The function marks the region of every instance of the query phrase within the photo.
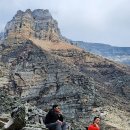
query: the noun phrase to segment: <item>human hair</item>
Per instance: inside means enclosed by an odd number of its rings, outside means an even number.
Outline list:
[[[56,104],[52,106],[52,109],[54,109],[59,106]]]
[[[94,122],[97,118],[101,119],[100,118],[99,116],[95,116],[93,120],[93,124]]]

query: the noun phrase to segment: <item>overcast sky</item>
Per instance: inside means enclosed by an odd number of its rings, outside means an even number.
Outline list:
[[[54,19],[56,19],[58,22],[59,27],[63,36],[73,40],[77,40],[91,42],[102,43],[109,44],[115,46],[126,46],[130,47],[130,0],[0,0],[0,31],[3,31],[5,26],[7,22],[11,20],[14,15],[16,14],[17,10],[20,10],[25,11],[25,10],[30,8],[31,10],[38,9],[49,9]]]

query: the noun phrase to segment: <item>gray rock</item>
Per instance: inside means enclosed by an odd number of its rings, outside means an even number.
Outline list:
[[[22,129],[25,125],[25,108],[21,106],[22,107],[18,107],[14,109],[13,110],[11,113],[11,117],[7,123],[6,123],[2,129],[5,130],[17,130]]]
[[[28,9],[24,12],[19,10],[15,16],[14,16],[12,20],[8,22],[5,28],[5,34],[6,38],[4,39],[8,39],[11,42],[17,42],[18,39],[22,41],[25,40],[20,38],[22,37],[20,36],[24,36],[25,39],[32,37],[35,38],[43,40],[48,40],[57,42],[61,40],[63,40],[66,38],[63,38],[58,27],[57,21],[53,19],[49,11],[50,10],[35,9],[37,10],[32,11],[29,9]]]

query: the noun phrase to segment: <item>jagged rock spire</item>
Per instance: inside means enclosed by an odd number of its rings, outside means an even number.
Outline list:
[[[17,42],[21,40],[19,39],[28,39],[32,37],[35,38],[43,40],[47,40],[55,42],[57,42],[63,39],[63,37],[61,35],[60,31],[58,27],[58,24],[56,20],[54,20],[49,11],[50,10],[37,9],[33,11],[32,11],[29,9],[28,8],[25,12],[21,11],[22,10],[17,11],[16,15],[14,16],[12,20],[8,22],[5,28],[5,34],[6,38],[12,40],[12,42]]]

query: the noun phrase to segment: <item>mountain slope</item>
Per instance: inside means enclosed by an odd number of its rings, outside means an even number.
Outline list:
[[[29,25],[29,30],[25,30],[27,29],[28,22],[23,23],[26,24],[19,27],[20,19],[17,18],[21,18],[22,25],[25,15],[27,21],[31,19],[31,24],[34,19],[44,20],[42,14],[46,16],[46,15],[42,13],[39,15],[33,16],[33,11],[28,10],[24,12],[21,12],[19,17],[19,13],[14,17],[12,21],[7,24],[6,29],[6,37],[4,41],[0,46],[1,46],[0,56],[1,60],[1,67],[0,71],[1,75],[0,80],[1,85],[1,89],[5,89],[9,95],[21,97],[20,98],[24,101],[43,109],[43,110],[47,110],[55,103],[59,103],[67,119],[76,123],[80,122],[80,125],[76,125],[76,129],[84,128],[87,124],[88,125],[95,115],[101,116],[103,120],[102,123],[102,129],[107,129],[111,130],[112,128],[126,130],[129,128],[129,122],[123,122],[125,125],[120,124],[123,118],[129,121],[130,97],[130,69],[128,66],[122,65],[96,55],[92,54],[81,49],[75,46],[69,44],[65,42],[65,40],[61,38],[61,34],[57,32],[53,39],[58,38],[58,40],[47,39],[43,39],[33,35],[29,36],[24,34],[26,31],[27,35],[32,29]],[[39,30],[35,30],[34,33],[40,33],[43,29]],[[111,122],[109,119],[112,117],[112,112],[114,115]],[[41,26],[45,26],[43,22]],[[55,26],[51,29],[54,30]],[[117,123],[117,118],[119,120]],[[40,12],[44,12],[43,10]],[[47,17],[48,20],[48,14]],[[49,17],[50,20],[50,14]]]
[[[110,111],[108,105],[121,110],[125,112],[129,110],[130,106],[129,105],[129,92],[130,72],[128,68],[122,65],[117,64],[113,62],[80,50],[74,49],[65,49],[60,48],[60,50],[55,49],[47,51],[39,48],[31,41],[27,41],[27,42],[20,44],[15,45],[15,47],[9,47],[10,51],[6,48],[3,52],[1,60],[8,65],[9,72],[9,76],[8,78],[9,82],[7,85],[10,94],[22,96],[21,97],[25,100],[41,108],[46,109],[50,107],[54,103],[58,103],[62,105],[61,107],[68,118],[74,118],[80,120],[80,115],[84,119],[88,118],[88,122],[90,121],[90,117],[94,114],[95,115],[107,112],[107,113],[113,110],[111,107]],[[95,114],[95,110],[97,111]]]

